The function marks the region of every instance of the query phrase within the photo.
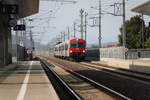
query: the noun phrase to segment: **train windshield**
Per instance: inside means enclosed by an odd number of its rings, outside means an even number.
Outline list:
[[[85,47],[85,43],[77,42],[72,42],[71,44],[70,42],[70,47],[83,47],[84,48]]]

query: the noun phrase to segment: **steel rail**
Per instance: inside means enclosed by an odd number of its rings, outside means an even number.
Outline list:
[[[109,88],[91,79],[86,77],[87,76],[84,76],[76,72],[75,72],[72,70],[68,68],[64,67],[64,66],[57,63],[57,65],[61,66],[62,68],[68,72],[69,72],[78,77],[83,79],[83,80],[87,81],[95,86],[99,87],[103,89],[105,89],[103,90],[109,92],[109,93],[114,95],[115,96],[125,100],[132,100],[132,99],[126,96],[124,96],[124,95]],[[53,65],[55,66],[54,62]]]
[[[52,68],[49,63],[39,58],[38,58],[43,65],[44,63],[44,65],[49,71],[50,72],[51,72],[60,83],[61,85],[62,83],[62,85],[68,92],[73,98],[72,100],[83,100],[70,86],[56,73]]]
[[[124,69],[118,69],[122,72],[117,71],[119,72],[111,70],[112,69],[116,69],[118,68],[108,67],[104,66],[95,64],[91,63],[93,64],[89,63],[80,63],[81,65],[86,66],[97,69],[102,68],[104,68],[106,70],[104,71],[103,72],[107,71],[105,72],[109,72],[113,74],[123,75],[124,76],[136,79],[147,82],[150,82],[150,78],[149,77],[150,75],[148,74],[137,72]],[[102,66],[98,68],[97,66]],[[145,76],[147,77],[144,77]]]

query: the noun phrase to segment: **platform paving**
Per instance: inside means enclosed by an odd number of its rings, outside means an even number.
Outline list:
[[[92,61],[92,63],[101,64],[99,65],[104,65],[105,67],[105,65],[117,68],[120,69],[118,68],[125,69],[135,71],[141,72],[144,73],[150,74],[150,58],[142,58],[140,59],[127,60],[115,59],[104,59],[100,61]]]
[[[8,66],[0,67],[0,100],[59,100],[59,98],[56,93],[51,83],[48,79],[44,71],[41,66],[39,61],[22,61],[24,62],[19,62]]]

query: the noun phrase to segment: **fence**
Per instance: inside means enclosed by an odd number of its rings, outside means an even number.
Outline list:
[[[101,49],[95,48],[87,49],[87,54],[86,58],[92,60],[99,60],[100,57],[102,59],[100,60],[109,59],[131,59],[146,58],[150,58],[150,49],[134,49],[134,50],[132,49],[127,52],[125,52],[125,48],[123,47],[113,47],[109,48],[99,48]]]
[[[150,49],[139,49],[135,50],[137,49],[131,49],[133,50],[129,50],[127,53],[127,59],[131,59],[144,58],[150,58]]]
[[[86,59],[89,60],[94,60],[95,61],[99,60],[100,57],[99,48],[89,48],[91,49],[87,49],[86,55]]]
[[[121,59],[125,59],[125,48],[123,47],[113,47],[109,48],[100,48],[100,57],[101,59],[106,58],[110,58]]]

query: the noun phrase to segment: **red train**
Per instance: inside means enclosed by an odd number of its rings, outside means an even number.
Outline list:
[[[54,46],[54,56],[57,57],[67,59],[72,58],[77,61],[79,61],[84,60],[86,53],[86,41],[82,39],[78,39],[74,38],[75,39],[72,39],[67,42],[59,43]]]

